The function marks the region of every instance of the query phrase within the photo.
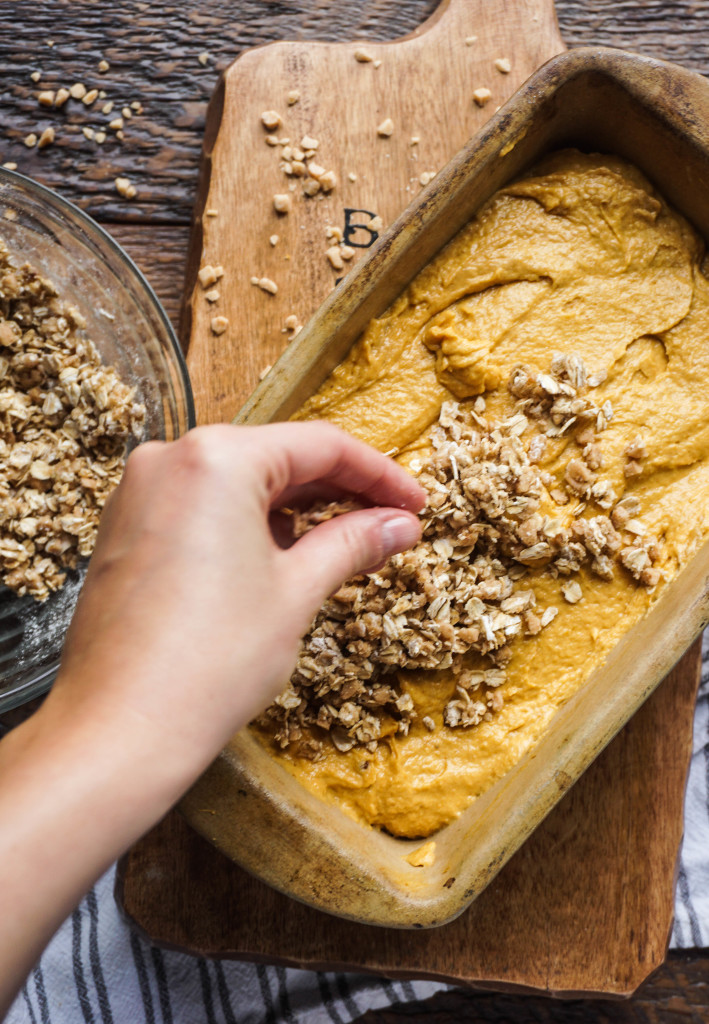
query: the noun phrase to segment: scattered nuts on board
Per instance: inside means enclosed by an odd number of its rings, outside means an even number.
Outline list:
[[[511,70],[511,63],[509,58],[497,58],[494,62],[495,67],[500,73],[504,74],[508,74]]]
[[[119,177],[115,179],[115,187],[118,193],[124,198],[131,199],[135,197],[137,193],[135,186],[131,183],[129,179],[124,177]]]
[[[55,92],[52,90],[44,90],[39,93],[37,98],[40,105],[51,107],[55,101]]]
[[[42,131],[37,144],[37,149],[43,149],[52,144],[55,139],[55,132],[53,127],[49,126]]]
[[[473,100],[479,107],[483,107],[492,97],[492,92],[487,87],[480,87],[473,91]]]
[[[220,279],[223,275],[224,271],[221,265],[213,266],[210,264],[206,264],[198,271],[198,276],[200,283],[204,289],[208,289]]]
[[[250,281],[262,290],[272,295],[276,295],[278,291],[278,286],[272,279],[265,277],[257,278],[259,277],[252,277]]]
[[[282,122],[280,115],[275,110],[270,110],[268,111],[264,111],[261,115],[261,121],[264,127],[270,131],[274,131],[281,126]]]
[[[85,96],[87,91],[85,86],[81,83],[75,83],[69,88],[70,95],[73,99],[80,100]]]
[[[339,270],[344,269],[344,263],[341,255],[339,246],[335,245],[326,250],[325,254],[331,265],[334,269]]]
[[[288,194],[279,193],[273,196],[273,205],[276,212],[280,214],[287,214],[291,212],[292,208],[292,197]]]
[[[221,316],[216,316],[211,319],[211,329],[213,334],[220,335],[226,331],[229,323],[228,318]]]
[[[295,104],[299,101],[301,93],[297,90],[292,90],[287,93],[287,105],[291,106]]]
[[[394,124],[391,118],[387,118],[379,124],[377,128],[377,134],[381,137],[390,137],[394,131]]]
[[[354,51],[354,56],[355,60],[361,63],[368,63],[373,61],[373,57],[369,52],[361,48]]]

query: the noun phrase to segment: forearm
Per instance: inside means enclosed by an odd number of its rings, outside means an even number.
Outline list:
[[[0,933],[0,1019],[47,941],[88,888],[115,858],[168,810],[191,780],[172,752],[165,758],[155,747],[155,735],[146,724],[144,732],[139,720],[119,721],[107,709],[75,714],[50,698],[35,716],[9,734],[0,744],[0,863],[2,867]]]
[[[275,697],[292,673],[300,638],[323,600],[349,576],[374,565],[418,540],[424,492],[399,466],[332,427],[313,423],[247,428],[220,426],[195,429],[177,443],[141,445],[128,459],[123,480],[103,512],[100,534],[64,648],[60,677],[39,713],[0,742],[0,1013],[6,1007],[48,939],[91,884],[120,853],[162,816],[217,754],[227,740]],[[292,543],[278,543],[271,531],[271,512],[307,500],[312,488],[353,494],[365,508],[322,524]]]

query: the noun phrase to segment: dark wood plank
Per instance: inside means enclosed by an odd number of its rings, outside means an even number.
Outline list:
[[[0,133],[0,162],[16,161],[19,170],[56,189],[100,219],[188,224],[196,185],[206,104],[220,72],[246,48],[281,39],[392,39],[413,30],[437,7],[437,0],[348,0],[315,4],[310,0],[244,0],[227,6],[219,0],[182,0],[158,4],[126,0],[103,6],[72,0],[18,0],[0,5],[0,77],[2,84],[3,127]],[[558,19],[566,45],[611,45],[674,61],[709,74],[709,5],[691,0],[674,0],[670,5],[651,0],[557,0]],[[73,100],[58,112],[38,106],[36,96],[41,87],[52,88],[78,81],[103,90],[117,103],[111,115],[100,114],[98,103],[90,110]],[[82,126],[98,127],[115,117],[124,101],[140,100],[145,110],[126,126],[124,143],[116,142],[111,131],[103,146],[83,138]],[[26,149],[21,141],[28,133],[51,124],[56,127],[56,142],[41,152]],[[123,174],[133,180],[139,192],[134,201],[121,200],[114,188],[114,178]],[[112,65],[101,75],[96,66],[103,57]],[[33,70],[43,71],[39,85],[29,78]],[[205,67],[197,59],[203,52],[211,54]],[[500,18],[504,18],[504,0],[496,0]],[[18,45],[17,25],[22,25],[22,43]]]

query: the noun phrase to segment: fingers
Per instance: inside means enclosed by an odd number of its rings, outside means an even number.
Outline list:
[[[274,424],[259,428],[265,457],[263,462],[271,504],[304,485],[317,482],[319,486],[337,488],[360,497],[373,504],[405,509],[416,513],[423,507],[426,499],[423,490],[407,472],[390,459],[330,424],[320,422]]]
[[[359,573],[372,570],[393,554],[413,546],[421,537],[421,524],[413,514],[388,508],[372,508],[353,512],[335,518],[316,527],[297,541],[283,556],[289,573],[297,582],[294,591],[305,604],[310,604],[313,615],[320,604],[348,578]]]

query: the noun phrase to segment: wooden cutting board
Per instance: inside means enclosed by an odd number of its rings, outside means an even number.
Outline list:
[[[226,71],[210,104],[187,280],[183,331],[200,423],[229,420],[287,343],[286,317],[306,320],[342,274],[326,258],[328,225],[343,230],[357,258],[377,238],[377,217],[387,226],[422,187],[421,176],[437,171],[542,62],[563,49],[551,0],[448,0],[415,34],[393,43],[312,44],[280,43],[249,51]],[[129,852],[120,865],[116,896],[130,920],[154,941],[204,955],[264,960],[314,968],[339,967],[379,971],[391,976],[430,976],[492,988],[519,988],[563,994],[631,992],[664,957],[672,917],[674,878],[699,667],[699,646],[695,647],[473,906],[455,922],[435,931],[404,932],[353,925],[297,904],[242,872],[172,814]],[[297,144],[305,133],[318,140],[315,160],[338,177],[334,191],[307,199],[280,167],[279,147],[266,144],[260,113],[275,109],[283,122],[274,134]],[[196,275],[205,264],[224,266],[217,301],[209,303]],[[272,197],[278,192],[291,195],[293,209],[283,217],[274,212]],[[483,108],[473,103],[473,90],[487,87],[493,96]],[[267,277],[279,286],[274,296],[250,281]],[[211,320],[218,316],[229,322],[222,334],[212,331]],[[387,118],[394,124],[391,136],[378,135],[377,128]],[[497,69],[495,60],[509,60],[510,72]],[[286,95],[297,90],[298,101],[288,106]],[[358,48],[373,59],[356,60]]]

